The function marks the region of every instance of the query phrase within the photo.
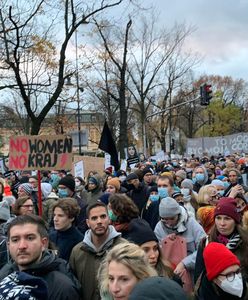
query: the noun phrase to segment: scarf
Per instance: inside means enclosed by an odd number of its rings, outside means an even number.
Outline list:
[[[236,249],[237,248],[239,243],[241,239],[240,235],[237,233],[235,233],[229,238],[223,235],[219,234],[217,237],[218,241],[223,244],[230,250]]]

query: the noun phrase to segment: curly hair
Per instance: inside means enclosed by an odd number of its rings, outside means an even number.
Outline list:
[[[80,211],[80,207],[79,206],[74,198],[64,198],[57,201],[56,202],[53,207],[53,213],[56,207],[60,208],[70,219],[75,218],[79,215]]]
[[[152,276],[157,276],[157,272],[154,268],[150,266],[146,258],[145,252],[137,245],[129,242],[121,242],[112,248],[107,254],[105,258],[102,262],[99,268],[98,273],[98,279],[100,291],[100,295],[109,294],[109,278],[108,274],[109,270],[109,264],[113,261],[120,263],[127,267],[134,275],[137,279],[139,281]]]
[[[139,210],[138,208],[131,198],[124,194],[120,194],[116,193],[109,197],[109,203],[113,211],[118,217],[118,222],[122,223],[129,222],[134,218],[138,218],[139,214]]]

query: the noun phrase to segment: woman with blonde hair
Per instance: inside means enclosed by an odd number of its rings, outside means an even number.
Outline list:
[[[115,300],[120,298],[123,300],[127,300],[131,291],[136,284],[140,281],[146,278],[153,276],[157,276],[156,271],[151,267],[146,258],[144,251],[137,245],[128,242],[124,242],[117,245],[110,250],[106,256],[99,269],[98,276],[101,298],[103,300]]]

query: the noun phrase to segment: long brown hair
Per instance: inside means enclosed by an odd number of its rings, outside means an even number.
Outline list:
[[[248,254],[247,256],[248,250],[248,236],[247,232],[241,225],[237,224],[236,223],[233,233],[236,232],[240,235],[241,240],[239,246],[235,249],[231,250],[235,254],[236,254],[239,259],[241,263],[241,267],[247,270],[248,270]],[[218,233],[216,225],[214,224],[209,234],[209,242],[219,242],[217,236],[218,238]],[[237,252],[239,253],[236,253],[236,249],[237,249]]]

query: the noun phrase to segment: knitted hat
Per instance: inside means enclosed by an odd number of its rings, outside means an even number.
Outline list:
[[[181,183],[181,188],[187,188],[191,190],[192,192],[193,188],[193,184],[192,180],[188,179],[184,179]]]
[[[220,186],[224,187],[224,182],[218,179],[214,179],[213,181],[212,179],[211,185]]]
[[[66,177],[62,177],[59,182],[58,185],[63,185],[70,189],[72,191],[76,190],[75,189],[75,181],[73,177],[71,176],[64,176]]]
[[[59,197],[55,192],[51,192],[48,196],[47,199],[59,199]]]
[[[0,220],[5,221],[7,221],[10,217],[10,209],[8,204],[7,201],[1,201],[0,204]]]
[[[108,205],[109,201],[109,198],[111,194],[109,193],[104,193],[99,197],[98,201],[99,200],[105,204]]]
[[[158,190],[157,186],[151,186],[148,190],[147,194],[148,198],[150,196],[152,192],[157,192],[158,194]]]
[[[112,174],[113,169],[112,166],[110,166],[103,171],[107,174]]]
[[[24,184],[20,184],[19,189],[23,189],[26,193],[26,194],[31,195],[31,194],[33,190],[33,188],[31,184],[29,183],[22,183]]]
[[[225,215],[230,217],[235,220],[236,223],[240,223],[241,219],[241,217],[237,210],[236,203],[236,202],[233,198],[229,197],[221,197],[215,209],[214,213],[214,217],[218,216],[219,215]]]
[[[126,181],[127,181],[135,179],[138,179],[138,175],[135,173],[131,173],[127,176]]]
[[[0,294],[3,299],[16,300],[14,299],[29,300],[31,299],[36,300],[40,299],[45,300],[49,299],[48,298],[48,287],[46,281],[39,277],[31,275],[25,272],[16,271],[8,275],[5,280],[0,282]]]
[[[148,166],[144,168],[143,171],[143,176],[148,173],[154,174],[154,171],[152,167],[150,166]]]
[[[187,175],[185,171],[183,170],[178,170],[175,174],[176,177],[180,177],[182,180],[186,179]]]
[[[115,187],[118,192],[120,189],[120,183],[119,179],[115,177],[116,178],[112,178],[107,181],[107,185],[110,185]]]
[[[223,271],[227,268],[233,265],[240,265],[240,261],[238,259],[224,244],[215,242],[210,242],[205,248],[203,252],[203,256],[206,268],[207,273],[207,277],[210,281],[211,280],[215,278]]]
[[[215,207],[213,206],[202,206],[204,207],[200,207],[197,211],[197,220],[199,221],[203,228],[206,233],[209,234],[211,229],[213,226],[215,222],[214,219],[214,215]]]
[[[117,177],[122,176],[126,176],[126,172],[123,170],[118,170],[116,173],[116,175]]]
[[[179,203],[178,205],[177,201],[170,197],[162,198],[159,206],[159,214],[161,218],[164,218],[173,217],[181,213],[181,209]]]
[[[133,242],[138,245],[141,245],[145,243],[150,241],[154,241],[158,242],[158,240],[154,232],[151,228],[149,224],[143,219],[133,219],[129,224],[128,233],[128,237],[127,239],[132,242]]]
[[[179,190],[175,191],[172,195],[173,200],[174,199],[179,196],[183,196],[182,192]]]
[[[164,277],[160,277],[156,276],[154,277],[149,277],[138,282],[133,289],[130,294],[128,299],[131,300],[140,300],[138,299],[147,300],[185,300],[188,298],[187,297],[181,286],[173,280]]]

